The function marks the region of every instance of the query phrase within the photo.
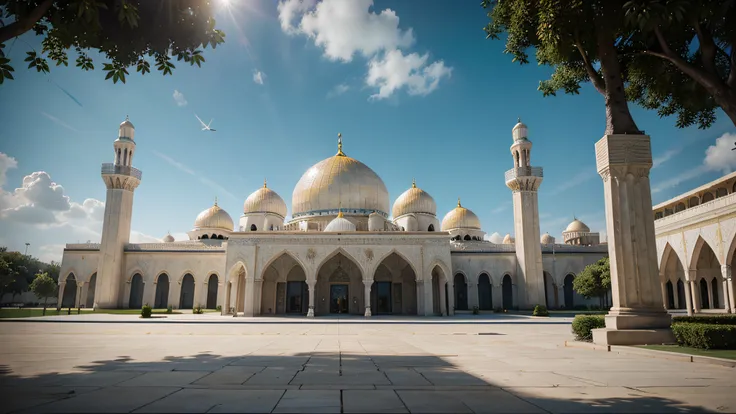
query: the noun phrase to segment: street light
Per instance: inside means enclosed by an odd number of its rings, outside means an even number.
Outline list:
[[[30,244],[31,243],[26,242],[25,245],[26,246],[24,255],[27,255],[27,251]]]

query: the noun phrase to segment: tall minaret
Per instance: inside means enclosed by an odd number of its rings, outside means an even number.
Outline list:
[[[543,179],[543,171],[541,167],[532,167],[530,160],[532,142],[527,139],[528,128],[519,120],[512,130],[514,142],[510,148],[514,163],[514,167],[506,172],[505,176],[506,184],[513,192],[515,247],[518,266],[517,273],[517,286],[519,308],[533,308],[536,304],[546,305],[540,237],[540,230],[537,191]]]
[[[122,273],[124,263],[123,256],[124,247],[129,241],[130,234],[134,191],[140,183],[141,177],[141,171],[132,167],[132,161],[136,145],[134,141],[135,128],[127,117],[125,121],[119,126],[119,137],[114,142],[114,163],[103,163],[101,171],[102,178],[107,187],[105,209],[97,274],[94,307],[99,308],[122,308],[124,279]]]

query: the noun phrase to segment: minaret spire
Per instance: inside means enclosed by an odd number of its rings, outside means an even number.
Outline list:
[[[461,206],[461,201],[459,196],[458,198],[457,206],[458,208],[463,206]]]
[[[217,196],[215,196],[214,202],[214,206],[217,207],[218,205]]]
[[[413,177],[412,184],[412,188],[417,188],[416,186],[416,182],[414,178]]]
[[[337,155],[340,156],[345,156],[345,155],[342,150],[342,142],[341,133],[338,133],[338,151]]]
[[[267,188],[267,180],[268,179],[264,178],[263,188]]]

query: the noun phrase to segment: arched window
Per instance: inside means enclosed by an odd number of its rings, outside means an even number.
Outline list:
[[[203,239],[209,239],[208,235],[204,234],[206,235],[202,235],[201,238],[201,239],[205,240]]]
[[[435,230],[434,226],[432,225],[434,224],[430,224],[428,227],[428,230],[426,231],[430,232],[434,232]]]
[[[693,207],[699,205],[700,201],[698,197],[691,197],[688,202],[689,206],[689,207]]]
[[[253,223],[250,227],[250,231],[257,231],[257,226],[254,224]]]
[[[675,208],[675,213],[680,212],[685,210],[685,204],[683,203],[678,203]]]
[[[707,192],[703,194],[702,199],[702,203],[705,203],[714,200],[714,196],[713,193]]]
[[[716,189],[716,198],[718,198],[723,197],[727,195],[727,189],[723,187]]]
[[[123,165],[127,166],[128,152],[126,148],[123,153],[124,155],[123,161]]]
[[[470,235],[465,235],[464,240],[468,241],[472,239],[471,238]]]
[[[115,163],[118,164],[120,163],[122,158],[121,155],[121,150],[122,149],[118,148],[117,153],[116,160],[115,158]]]

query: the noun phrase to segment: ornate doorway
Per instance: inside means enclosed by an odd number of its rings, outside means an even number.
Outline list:
[[[391,305],[392,297],[391,293],[392,287],[392,282],[375,282],[376,292],[376,314],[388,314],[392,312],[392,303]]]
[[[336,314],[348,313],[349,284],[332,284],[330,287],[330,313],[338,313]]]

